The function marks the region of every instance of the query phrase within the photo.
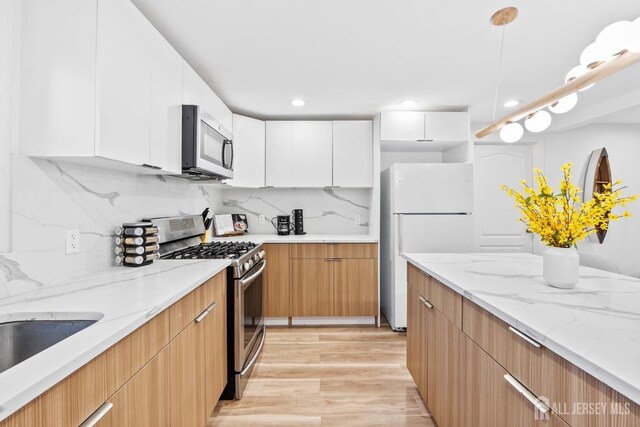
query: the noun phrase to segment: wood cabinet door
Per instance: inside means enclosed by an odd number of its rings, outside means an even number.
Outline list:
[[[386,141],[410,141],[414,142],[418,140],[424,139],[424,125],[425,117],[423,112],[397,111],[393,112],[383,112],[381,115],[381,140]]]
[[[333,185],[343,187],[371,187],[373,183],[373,126],[371,121],[333,121]]]
[[[290,263],[291,295],[291,306],[292,316],[301,317],[326,316],[334,316],[333,267],[334,262],[323,259],[292,259]]]
[[[408,298],[407,339],[407,366],[411,375],[415,382],[423,401],[427,402],[427,374],[426,341],[427,337],[426,308],[420,300],[420,293],[418,287],[415,282],[409,281]]]
[[[569,427],[557,415],[551,412],[544,414],[536,410],[535,406],[505,378],[507,371],[470,339],[463,334],[461,339],[462,353],[461,380],[460,385],[461,389],[459,403],[456,409],[463,417],[459,425],[466,427],[536,427],[540,426],[559,427]],[[439,425],[445,427],[437,418],[434,414]]]
[[[290,302],[290,280],[289,276],[290,272],[289,264],[290,260],[289,253],[290,245],[286,244],[265,244],[264,249],[266,253],[267,265],[264,273],[265,309],[265,317],[291,317]]]
[[[101,427],[161,427],[170,425],[170,408],[168,403],[170,399],[169,378],[169,348],[164,349],[139,371],[107,401],[113,405],[111,409],[95,426]]]
[[[235,187],[242,187],[259,188],[265,186],[265,123],[266,122],[235,114],[233,116],[233,149],[234,147],[233,179],[227,181],[228,184]]]
[[[170,398],[171,426],[204,426],[206,422],[205,395],[205,340],[204,329],[200,323],[192,322],[169,344],[169,350],[170,360],[169,364],[171,397]]]
[[[460,409],[457,402],[460,402],[460,377],[459,373],[460,367],[462,333],[455,324],[434,307],[430,308],[425,305],[426,316],[427,356],[427,404],[437,422],[440,427],[456,427],[460,425]]]
[[[377,288],[377,260],[373,259],[345,259],[333,260],[334,266],[334,289],[335,303],[334,316],[377,316],[378,303]]]
[[[129,0],[99,0],[98,7],[96,92],[97,97],[96,124],[96,155],[137,165],[149,163],[150,125],[151,38],[153,27],[136,7]]]
[[[150,112],[151,122],[150,131],[149,164],[160,167],[164,170],[173,173],[180,174],[182,165],[181,161],[182,151],[182,58],[160,33],[152,28],[151,47],[151,87],[150,91],[151,103]]]
[[[201,321],[205,331],[205,373],[206,377],[204,380],[206,389],[205,394],[206,401],[205,408],[208,417],[214,409],[223,390],[227,383],[227,351],[226,304],[227,286],[225,274],[219,274],[214,278],[213,289],[212,308],[210,308],[209,314]]]

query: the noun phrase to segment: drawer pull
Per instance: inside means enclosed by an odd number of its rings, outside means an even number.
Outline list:
[[[433,304],[432,304],[422,296],[419,296],[420,301],[428,308],[430,309],[434,308]]]
[[[509,374],[505,374],[504,377],[507,382],[515,389],[520,393],[536,407],[541,413],[545,414],[549,412],[550,408],[541,400],[519,382],[514,377]]]
[[[204,310],[200,315],[195,318],[195,322],[199,323],[200,322],[216,307],[217,303],[218,302],[214,302]]]
[[[93,427],[113,408],[113,404],[111,402],[107,402],[102,405],[91,415],[79,426],[81,427]]]
[[[530,344],[537,348],[541,348],[541,344],[531,338],[530,337],[511,326],[508,327],[510,331],[529,343]]]

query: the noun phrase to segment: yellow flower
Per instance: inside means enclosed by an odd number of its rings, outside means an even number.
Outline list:
[[[536,188],[530,186],[522,180],[523,192],[519,193],[505,185],[501,187],[509,196],[514,198],[516,202],[516,208],[520,210],[522,214],[520,221],[526,225],[528,230],[539,235],[548,246],[568,247],[573,245],[599,230],[607,230],[609,221],[632,216],[629,212],[625,211],[620,215],[613,212],[616,207],[623,207],[639,198],[637,194],[622,198],[621,187],[613,191],[613,186],[618,186],[623,183],[619,179],[612,185],[603,185],[603,193],[594,193],[593,199],[582,203],[581,198],[582,190],[573,183],[571,173],[572,163],[568,162],[562,165],[563,176],[559,185],[560,193],[555,194],[547,179],[539,168],[534,168]]]

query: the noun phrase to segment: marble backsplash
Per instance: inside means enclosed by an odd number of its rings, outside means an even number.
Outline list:
[[[0,254],[0,298],[79,275],[102,269],[113,264],[113,231],[122,222],[135,222],[142,218],[201,213],[206,206],[215,209],[215,204],[221,201],[219,186],[208,184],[196,184],[181,178],[138,175],[41,159],[14,156],[12,160],[12,202],[10,212],[12,249],[10,253]],[[67,229],[78,229],[80,233],[80,253],[65,255],[66,233]]]
[[[63,162],[14,155],[11,161],[12,174],[10,216],[10,229],[11,252],[0,253],[0,299],[31,291],[45,285],[54,286],[74,277],[103,269],[113,264],[113,231],[120,223],[137,221],[143,218],[199,213],[207,206],[217,213],[248,213],[250,233],[276,233],[269,220],[277,214],[289,214],[293,208],[305,209],[305,226],[307,233],[328,234],[368,234],[370,189],[236,189],[214,184],[197,184],[180,178],[133,174]],[[80,253],[65,255],[66,232],[70,229],[78,229],[80,233]],[[259,225],[259,215],[265,215],[267,222]],[[355,217],[360,216],[360,225],[356,224]]]
[[[290,189],[237,189],[230,188],[223,190],[222,205],[217,208],[216,213],[243,213],[247,215],[250,232],[254,234],[275,234],[275,229],[270,220],[279,215],[292,215],[292,209],[304,209],[304,226],[306,234],[367,234],[369,230],[370,189],[348,189],[344,188],[322,189],[318,188]],[[260,215],[264,215],[266,220],[264,224],[259,224]]]

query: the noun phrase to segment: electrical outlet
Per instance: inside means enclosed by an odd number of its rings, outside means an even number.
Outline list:
[[[80,249],[80,244],[79,237],[80,233],[78,229],[72,229],[66,231],[66,254],[78,253]]]
[[[265,215],[259,215],[259,224],[265,224],[266,222],[266,220]]]
[[[361,217],[360,215],[356,215],[354,218],[354,221],[356,225],[361,225]]]

